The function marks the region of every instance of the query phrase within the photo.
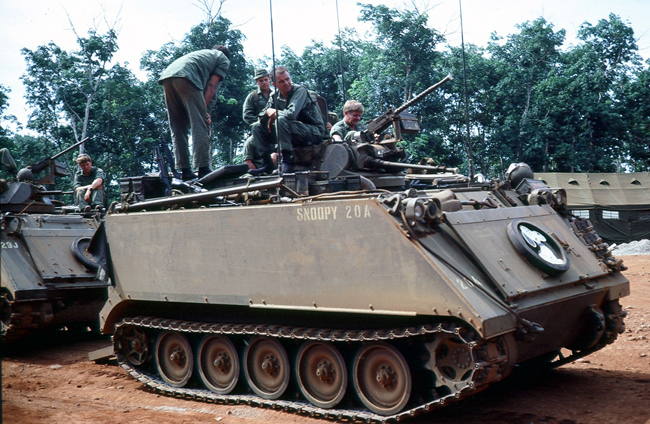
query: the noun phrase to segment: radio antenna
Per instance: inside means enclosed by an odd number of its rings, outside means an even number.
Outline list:
[[[460,19],[461,27],[461,43],[462,47],[463,69],[464,92],[465,102],[465,112],[467,135],[467,148],[469,167],[470,180],[473,180],[474,176],[474,165],[472,147],[470,133],[469,107],[467,87],[467,79],[466,62],[464,41],[464,37],[462,13],[462,0],[459,0]]]
[[[341,87],[343,103],[345,103],[346,99],[345,88],[344,72],[343,63],[342,44],[342,40],[340,26],[339,15],[338,0],[336,0],[337,25],[338,31],[339,53],[340,66],[341,76]]]
[[[269,0],[270,10],[270,17],[271,39],[272,57],[272,61],[271,80],[274,86],[274,91],[272,95],[273,101],[273,107],[276,112],[276,121],[278,112],[277,109],[277,101],[278,91],[276,85],[276,72],[275,74],[276,64],[274,42],[273,14],[272,4],[272,0]],[[281,144],[279,138],[279,132],[277,122],[276,122],[275,127],[275,132],[277,144],[278,164],[278,175],[282,178],[282,159]]]

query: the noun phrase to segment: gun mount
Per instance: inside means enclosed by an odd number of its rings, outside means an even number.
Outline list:
[[[43,185],[55,184],[55,176],[63,177],[69,175],[66,165],[56,159],[70,151],[88,140],[87,137],[54,155],[45,158],[20,170],[16,177],[18,181],[6,182],[4,186],[0,188],[0,212],[41,213],[55,213],[55,205],[51,196],[64,194],[59,190],[46,190]],[[39,173],[47,172],[38,178]]]
[[[66,165],[56,159],[82,144],[86,142],[89,138],[88,136],[81,141],[77,142],[63,150],[52,156],[46,157],[35,163],[28,166],[19,172],[19,180],[21,175],[26,176],[21,179],[28,179],[27,177],[30,173],[24,171],[27,170],[31,171],[31,178],[43,171],[49,167],[48,173],[38,180],[34,181],[37,184],[55,184],[54,176],[58,176],[63,177],[68,176],[68,171]]]
[[[454,79],[448,74],[444,79],[431,86],[401,106],[395,109],[390,109],[368,123],[366,131],[348,134],[344,143],[332,143],[326,147],[323,155],[324,159],[320,169],[329,172],[330,177],[346,176],[350,173],[360,174],[371,181],[374,187],[380,188],[404,186],[405,182],[403,171],[408,169],[417,170],[421,173],[454,175],[458,173],[458,168],[404,163],[405,152],[396,144],[402,140],[402,134],[417,134],[421,130],[415,115],[404,111],[409,107],[421,100],[444,84]],[[381,134],[393,125],[393,137],[385,139],[380,138]]]
[[[451,75],[448,75],[437,83],[431,86],[410,100],[394,110],[390,109],[377,118],[373,120],[367,125],[368,129],[360,133],[360,138],[363,142],[372,143],[375,141],[376,137],[392,125],[394,130],[394,136],[395,142],[400,141],[402,132],[409,134],[417,134],[420,130],[419,125],[414,115],[403,111],[421,100],[444,84],[454,79]]]

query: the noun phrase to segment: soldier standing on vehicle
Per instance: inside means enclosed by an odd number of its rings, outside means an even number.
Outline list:
[[[170,64],[163,72],[158,82],[163,86],[173,142],[173,147],[175,159],[175,167],[181,172],[183,180],[188,180],[196,178],[190,164],[188,142],[188,128],[191,128],[193,148],[193,166],[198,169],[199,179],[211,172],[211,146],[210,131],[211,119],[209,111],[216,103],[216,95],[220,83],[225,77],[228,71],[230,62],[230,52],[225,46],[215,46],[211,49],[206,49],[193,52],[181,57]]]
[[[344,118],[333,126],[330,131],[330,135],[334,141],[340,141],[347,140],[346,137],[350,132],[357,132],[364,131],[368,128],[360,122],[364,112],[364,108],[362,104],[355,100],[348,100],[344,105]]]
[[[266,106],[271,95],[274,91],[270,84],[270,78],[267,69],[256,69],[254,77],[255,82],[258,88],[250,93],[245,99],[243,107],[243,120],[251,127],[259,121],[259,114]],[[264,167],[264,162],[262,156],[257,150],[253,141],[252,135],[247,138],[243,148],[243,157],[244,163],[248,164],[249,169],[258,169]],[[263,169],[269,173],[272,169]],[[276,157],[274,163],[277,161],[277,155],[273,153]]]
[[[275,128],[277,127],[277,136],[282,155],[282,173],[288,173],[293,172],[294,163],[293,146],[310,146],[322,143],[325,125],[317,105],[311,99],[308,91],[304,86],[293,84],[287,68],[283,66],[278,66],[273,73],[276,92],[270,98],[266,107],[260,115],[260,122],[253,125],[253,134],[255,146],[264,159],[265,166],[272,166],[271,159],[271,153],[276,140]]]
[[[80,168],[75,173],[73,181],[75,194],[75,203],[82,211],[89,212],[93,208],[98,210],[102,210],[104,203],[105,195],[103,186],[105,175],[102,169],[92,166],[92,159],[88,154],[82,153],[77,157],[76,161]]]

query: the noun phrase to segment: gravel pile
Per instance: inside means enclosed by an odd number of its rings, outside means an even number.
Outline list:
[[[639,255],[650,255],[650,240],[646,239],[642,239],[644,240],[635,241],[618,245],[615,246],[612,253],[616,256]]]

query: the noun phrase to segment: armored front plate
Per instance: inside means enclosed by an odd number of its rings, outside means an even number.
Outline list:
[[[597,278],[609,274],[587,248],[573,233],[567,225],[550,207],[546,206],[524,206],[502,209],[460,211],[446,214],[446,221],[475,256],[486,272],[491,277],[505,297],[510,299],[542,290],[548,290]],[[515,219],[530,223],[544,230],[547,235],[560,243],[566,243],[566,253],[570,263],[569,269],[558,275],[552,276],[538,268],[520,253],[513,245],[507,234],[507,225]]]

